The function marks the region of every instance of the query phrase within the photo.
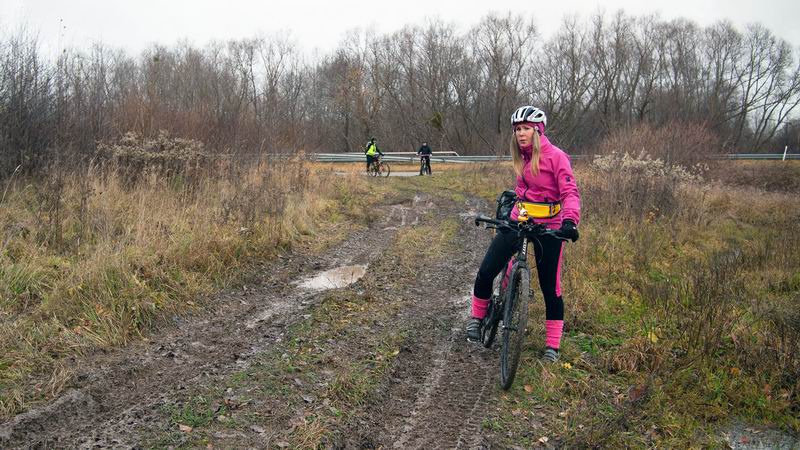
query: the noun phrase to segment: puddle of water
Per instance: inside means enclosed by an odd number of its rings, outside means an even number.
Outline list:
[[[345,287],[357,281],[366,274],[367,265],[352,265],[335,268],[318,274],[310,278],[305,279],[298,282],[300,288],[311,290],[323,290],[340,288]]]
[[[309,278],[293,282],[300,287],[307,290],[316,291],[345,287],[357,281],[366,274],[367,265],[351,265],[337,268],[326,271]],[[282,302],[278,302],[268,309],[259,312],[251,319],[247,321],[245,325],[249,329],[255,328],[259,323],[267,321],[278,314],[292,308],[295,303],[291,297],[286,297]]]

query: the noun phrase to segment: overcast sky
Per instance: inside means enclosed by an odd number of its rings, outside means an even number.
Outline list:
[[[727,18],[742,31],[747,23],[759,22],[796,47],[800,46],[800,0],[669,0],[560,0],[556,1],[460,0],[375,0],[371,1],[337,0],[274,1],[232,0],[0,0],[0,34],[14,32],[21,24],[38,33],[43,49],[48,52],[67,47],[88,48],[94,41],[123,48],[135,54],[153,43],[171,45],[184,38],[201,47],[210,41],[246,38],[277,33],[288,33],[302,50],[326,52],[336,47],[346,31],[356,28],[373,29],[380,33],[391,32],[410,24],[424,24],[427,18],[434,18],[466,28],[475,24],[490,11],[515,12],[528,16],[535,14],[535,22],[544,37],[552,35],[565,14],[578,14],[584,18],[601,9],[609,14],[621,9],[631,16],[658,12],[663,20],[684,17],[704,26]]]

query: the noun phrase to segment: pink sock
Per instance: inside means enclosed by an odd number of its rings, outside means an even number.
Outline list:
[[[546,346],[558,350],[560,347],[560,342],[562,334],[563,328],[563,320],[546,320]]]
[[[489,300],[487,298],[486,300],[478,298],[473,294],[472,299],[472,315],[474,318],[483,319],[486,315],[488,307]]]

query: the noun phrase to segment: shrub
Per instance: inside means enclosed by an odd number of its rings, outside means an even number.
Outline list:
[[[637,219],[653,219],[662,215],[672,215],[679,203],[675,193],[679,184],[702,181],[702,176],[677,165],[669,165],[659,159],[655,159],[644,153],[634,156],[630,154],[611,153],[606,155],[596,156],[592,164],[595,173],[588,176],[581,184],[585,197],[592,200],[584,207],[585,214],[611,218],[619,215]]]
[[[200,141],[170,137],[167,132],[161,131],[156,138],[145,138],[134,132],[128,132],[118,141],[113,143],[99,142],[97,154],[104,166],[117,171],[128,185],[136,184],[148,172],[158,177],[170,178],[179,177],[185,178],[190,184],[195,183],[202,174],[209,173],[216,158],[205,150],[204,146]]]
[[[717,137],[709,130],[700,124],[677,121],[672,121],[661,127],[655,127],[650,124],[642,123],[632,127],[620,129],[612,133],[600,143],[595,153],[604,155],[613,153],[634,155],[645,154],[662,161],[668,166],[681,165],[685,167],[692,167],[707,160],[712,155],[721,153],[721,146]]]

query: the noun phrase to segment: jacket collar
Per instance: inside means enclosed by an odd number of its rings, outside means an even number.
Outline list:
[[[548,138],[544,135],[540,135],[540,148],[542,153],[549,152],[552,145]],[[520,147],[520,152],[524,159],[530,159],[532,150],[532,145]]]

